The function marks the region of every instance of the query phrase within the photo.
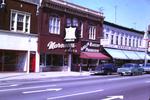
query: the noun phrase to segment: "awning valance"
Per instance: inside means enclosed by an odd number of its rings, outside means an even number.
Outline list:
[[[142,60],[145,59],[145,55],[146,57],[146,59],[150,60],[150,56],[147,54],[144,53],[146,52],[135,52]]]
[[[106,52],[112,56],[112,58],[119,59],[128,59],[128,57],[121,51],[123,50],[113,49],[105,48]]]
[[[106,52],[110,54],[112,57],[112,58],[117,59],[133,60],[144,60],[145,58],[145,52],[135,51],[122,50],[107,48],[105,48]],[[150,60],[150,57],[147,53],[146,55],[146,59]]]
[[[89,59],[111,59],[109,57],[101,53],[91,52],[81,52],[80,54],[80,58]]]
[[[134,52],[136,51],[132,51],[122,50],[123,53],[127,56],[128,56],[128,59],[131,60],[140,60],[141,58]]]

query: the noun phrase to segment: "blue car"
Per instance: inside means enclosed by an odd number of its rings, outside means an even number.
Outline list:
[[[117,69],[114,64],[110,63],[104,63],[106,64],[101,64],[96,67],[94,71],[91,72],[91,74],[102,74],[111,75],[112,73],[117,71]]]

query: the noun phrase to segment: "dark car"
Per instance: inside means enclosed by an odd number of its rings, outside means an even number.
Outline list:
[[[93,74],[102,74],[111,75],[112,73],[117,71],[117,68],[113,65],[115,64],[109,63],[105,63],[107,64],[101,64],[96,67],[94,71],[90,72]]]
[[[144,69],[140,66],[138,65],[140,64],[132,63],[127,63],[123,65],[122,66],[122,67],[117,69],[117,73],[121,75],[121,76],[126,75],[142,75],[144,71]]]

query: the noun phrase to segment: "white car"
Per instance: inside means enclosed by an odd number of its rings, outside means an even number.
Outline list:
[[[121,76],[126,75],[142,75],[144,71],[144,69],[137,64],[133,63],[127,63],[123,65],[122,66],[122,67],[117,69],[117,73],[121,75]]]
[[[150,73],[150,63],[145,64],[147,65],[143,65],[144,72],[146,73]]]

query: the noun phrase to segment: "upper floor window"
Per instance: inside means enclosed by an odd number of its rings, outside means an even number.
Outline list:
[[[56,16],[50,16],[49,21],[49,32],[53,34],[60,34],[60,18]]]
[[[83,38],[83,31],[84,27],[83,26],[83,21],[81,24],[81,38]]]
[[[111,35],[111,44],[113,44],[113,39],[114,41],[113,37],[114,39],[114,35]]]
[[[121,40],[120,45],[123,45],[123,37],[121,35]]]
[[[68,27],[72,27],[70,26],[74,27],[78,27],[79,26],[79,22],[77,18],[67,18],[66,23],[67,28]]]
[[[138,38],[136,41],[136,47],[138,47]]]
[[[135,47],[135,39],[133,39],[133,47]]]
[[[95,40],[96,38],[96,26],[91,26],[93,25],[89,26],[89,39]]]
[[[127,46],[127,38],[125,38],[125,46]]]
[[[118,45],[118,39],[119,39],[117,35],[116,37],[116,45]]]
[[[14,31],[18,31],[28,33],[30,32],[30,19],[31,15],[28,13],[16,11],[12,11],[11,14],[11,19],[10,26],[11,24],[10,29],[10,30]]]
[[[129,39],[129,47],[131,47],[131,39]]]

